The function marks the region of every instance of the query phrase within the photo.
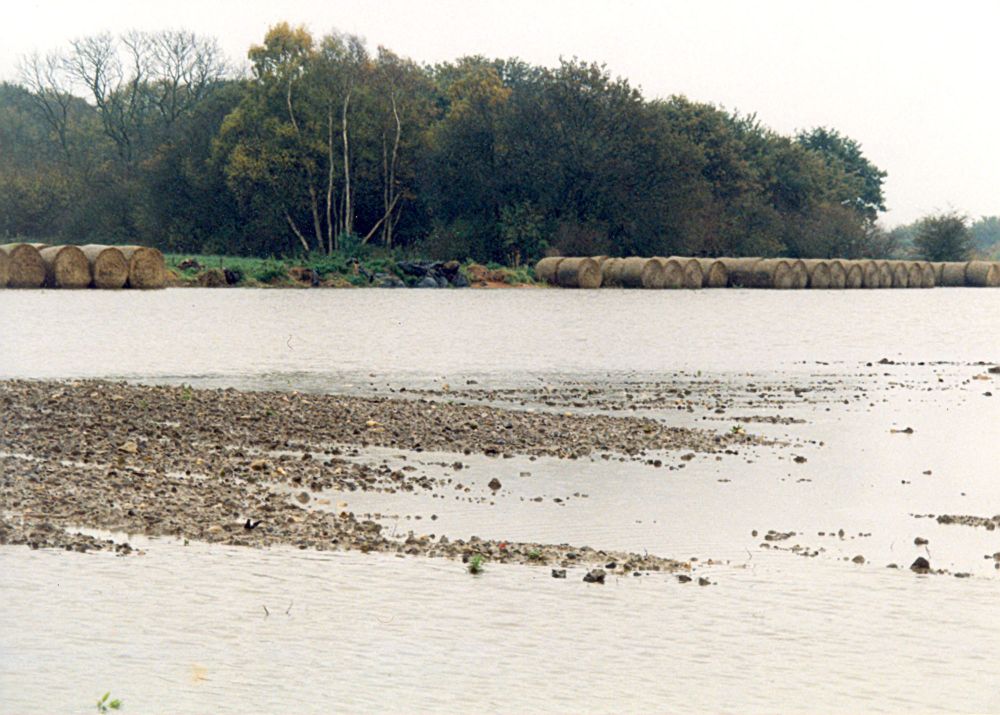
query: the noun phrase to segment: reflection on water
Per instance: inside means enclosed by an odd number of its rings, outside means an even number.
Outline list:
[[[569,375],[613,387],[623,379],[669,380],[676,369],[732,382],[748,371],[780,382],[828,372],[832,393],[783,409],[806,424],[750,425],[750,429],[795,443],[794,450],[761,448],[722,458],[701,455],[673,471],[617,461],[497,459],[461,455],[472,502],[423,494],[330,494],[356,512],[381,512],[395,528],[467,537],[572,543],[723,561],[722,565],[696,567],[717,585],[703,588],[660,575],[585,586],[579,572],[555,581],[544,568],[487,566],[487,574],[473,579],[459,563],[378,555],[313,553],[281,548],[264,551],[135,539],[147,554],[128,558],[0,547],[0,711],[83,712],[108,688],[133,712],[528,711],[986,711],[1000,708],[996,690],[1000,580],[990,555],[1000,550],[995,531],[937,524],[913,514],[995,514],[1000,503],[1000,390],[969,379],[983,368],[965,365],[858,368],[882,357],[916,362],[996,360],[1000,322],[993,290],[830,292],[316,291],[174,290],[151,293],[0,291],[0,377],[123,377],[257,388],[368,391],[387,384],[427,385],[441,376],[479,376],[479,386],[553,384]],[[797,532],[786,544],[824,550],[815,559],[761,548],[753,529]],[[973,577],[915,576],[904,568],[918,555],[929,555],[934,566]],[[407,454],[408,463],[444,475],[456,454]],[[729,422],[693,421],[713,413],[670,410],[657,415],[674,423],[727,429]],[[369,450],[362,457],[394,460],[399,450]],[[495,476],[504,484],[495,496],[485,485]],[[913,435],[889,433],[907,425]]]

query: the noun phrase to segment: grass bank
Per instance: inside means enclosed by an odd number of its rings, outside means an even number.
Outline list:
[[[180,286],[307,287],[333,287],[337,288],[383,286],[414,287],[428,274],[450,276],[452,285],[460,286],[464,283],[473,287],[494,287],[532,285],[536,283],[533,270],[526,266],[514,268],[497,264],[479,264],[472,261],[444,263],[402,258],[390,255],[352,256],[345,254],[320,255],[297,257],[265,258],[192,254],[166,254],[165,259],[173,284]]]

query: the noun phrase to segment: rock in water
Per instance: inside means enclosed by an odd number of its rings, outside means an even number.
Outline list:
[[[567,573],[565,569],[552,569],[551,574],[553,578],[561,579],[565,579],[567,577]]]
[[[926,558],[922,557],[918,557],[911,566],[911,570],[917,573],[928,573],[930,570],[930,563]]]
[[[495,477],[487,484],[490,489],[495,491],[500,489],[502,486],[501,482]]]
[[[420,281],[416,283],[414,287],[419,288],[438,288],[439,286],[437,282],[433,277],[429,276],[424,276]]]
[[[603,569],[598,568],[590,571],[583,577],[583,581],[589,583],[595,583],[604,584],[606,575]]]

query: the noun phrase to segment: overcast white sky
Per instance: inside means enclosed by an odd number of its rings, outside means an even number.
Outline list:
[[[647,97],[679,94],[757,115],[764,123],[785,134],[819,125],[831,126],[860,142],[867,156],[888,173],[886,226],[907,222],[934,210],[956,209],[973,217],[1000,213],[1000,132],[996,116],[1000,42],[1000,1],[757,0],[740,2],[625,0],[353,0],[202,0],[130,1],[108,0],[5,1],[0,16],[0,79],[15,80],[17,59],[27,52],[58,49],[75,37],[110,30],[183,28],[217,37],[232,59],[242,61],[250,44],[261,40],[269,25],[281,20],[304,24],[319,35],[333,28],[365,36],[372,48],[380,44],[419,61],[434,62],[473,53],[496,57],[517,56],[537,64],[552,65],[562,56],[598,61],[642,88]]]

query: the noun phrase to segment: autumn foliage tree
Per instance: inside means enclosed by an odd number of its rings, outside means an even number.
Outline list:
[[[755,118],[681,96],[651,99],[606,67],[574,58],[549,67],[473,55],[428,67],[344,33],[315,36],[308,29],[279,22],[248,53],[248,72],[241,76],[223,59],[214,40],[181,31],[84,36],[62,51],[24,58],[19,85],[0,85],[0,233],[84,240],[144,241],[172,250],[267,254],[366,250],[365,245],[435,256],[525,263],[549,251],[618,254],[862,256],[890,250],[875,221],[884,206],[881,171],[865,157],[858,143],[830,128],[817,128],[789,137],[771,131]]]

